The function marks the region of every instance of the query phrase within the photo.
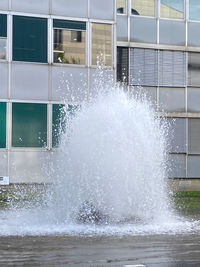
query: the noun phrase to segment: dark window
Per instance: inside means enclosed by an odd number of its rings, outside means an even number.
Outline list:
[[[0,148],[6,148],[6,103],[2,102],[0,102]]]
[[[13,103],[12,108],[12,147],[46,147],[47,143],[47,104],[21,103]]]
[[[47,62],[47,19],[43,18],[28,17],[18,16],[13,16],[13,60],[16,61],[40,62]]]
[[[61,140],[62,134],[64,134],[66,131],[67,123],[69,126],[69,120],[73,118],[80,107],[75,105],[69,105],[55,104],[53,105],[52,128],[52,147],[55,148],[59,146]]]
[[[129,55],[128,48],[122,47],[118,47],[117,50],[117,80],[126,83],[128,83],[128,75],[129,63],[128,65],[129,59]]]
[[[0,14],[0,37],[7,37],[7,15],[3,14]]]

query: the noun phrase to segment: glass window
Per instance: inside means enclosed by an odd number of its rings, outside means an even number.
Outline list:
[[[93,23],[92,26],[92,65],[97,65],[98,61],[102,62],[105,66],[111,66],[112,62],[112,25],[106,24]]]
[[[126,0],[117,0],[117,4],[116,2],[117,8],[117,14],[126,14]]]
[[[53,106],[52,117],[52,147],[58,147],[60,142],[61,135],[65,132],[66,123],[66,119],[65,105],[58,104],[54,104]]]
[[[43,18],[28,17],[18,16],[13,16],[13,60],[16,61],[40,62],[47,62],[47,19]]]
[[[0,61],[1,59],[5,60],[6,58],[6,54],[7,38],[7,15],[1,14],[0,15]]]
[[[193,85],[200,86],[200,53],[188,53],[188,85]]]
[[[134,15],[151,16],[155,16],[155,0],[132,0],[131,3],[131,14]]]
[[[80,106],[74,105],[66,105],[68,106],[61,104],[55,104],[53,105],[52,124],[52,147],[55,148],[59,146],[62,135],[63,134],[65,133],[66,129],[67,120],[70,118],[73,118],[79,107]]]
[[[200,153],[200,119],[194,118],[189,118],[188,121],[188,149],[189,153],[193,154],[198,153],[196,154]]]
[[[183,19],[184,17],[184,0],[161,0],[160,7],[160,16],[164,18],[168,18]]]
[[[200,1],[198,0],[189,0],[189,19],[192,20],[200,20]]]
[[[56,63],[75,64],[79,64],[84,65],[85,63],[85,55],[86,33],[86,24],[85,22],[62,20],[54,20],[54,62]]]
[[[47,104],[21,103],[13,103],[12,108],[12,147],[45,147],[47,144]]]
[[[2,102],[0,102],[0,148],[6,148],[6,103]]]
[[[120,81],[127,84],[128,83],[128,79],[129,59],[129,52],[128,48],[124,47],[118,47],[117,50],[117,81]]]

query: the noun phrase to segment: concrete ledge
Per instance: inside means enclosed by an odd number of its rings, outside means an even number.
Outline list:
[[[176,178],[172,179],[169,179],[168,182],[170,189],[174,191],[200,191],[200,178],[190,178],[192,179],[186,178]]]

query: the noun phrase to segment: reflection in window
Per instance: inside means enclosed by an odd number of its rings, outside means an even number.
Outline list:
[[[200,1],[198,0],[189,0],[189,19],[192,20],[200,20]]]
[[[134,15],[151,16],[155,16],[155,0],[132,0],[131,3],[131,14]]]
[[[0,14],[0,60],[5,60],[6,58],[6,54],[7,38],[7,15],[3,14]]]
[[[160,7],[160,12],[161,12],[160,16],[164,18],[170,18],[183,19],[184,17],[184,0],[161,0]]]
[[[1,38],[0,36],[0,60],[5,60],[6,58],[6,42],[7,44],[6,38]]]
[[[117,0],[117,14],[126,14],[126,0]]]
[[[92,65],[96,65],[98,61],[100,61],[106,66],[111,66],[112,62],[111,42],[112,38],[112,26],[107,24],[103,24],[93,23],[92,28]]]
[[[188,53],[188,83],[189,85],[193,85],[200,86],[200,53]]]
[[[54,29],[54,62],[58,63],[73,64],[80,64],[84,65],[85,63],[85,31],[81,31],[62,29]]]

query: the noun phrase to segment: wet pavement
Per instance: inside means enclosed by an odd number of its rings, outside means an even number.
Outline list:
[[[90,267],[95,266],[99,267],[108,266],[137,266],[141,265],[152,267],[169,267],[200,266],[200,234],[165,235],[135,236],[123,237],[100,237],[56,236],[0,236],[0,266],[82,266]]]

